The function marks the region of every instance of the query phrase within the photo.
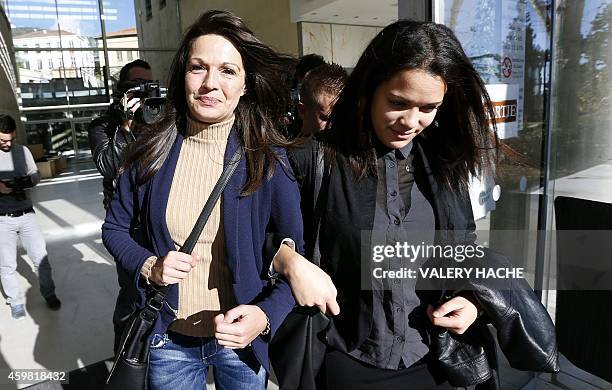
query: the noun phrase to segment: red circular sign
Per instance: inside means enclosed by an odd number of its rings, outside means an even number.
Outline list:
[[[509,78],[512,74],[512,61],[509,57],[505,57],[503,60],[502,65],[502,73],[505,78]]]

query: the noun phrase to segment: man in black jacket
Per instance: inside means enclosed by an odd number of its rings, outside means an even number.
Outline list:
[[[115,101],[110,105],[108,111],[103,115],[93,120],[89,126],[88,133],[91,152],[97,168],[103,177],[104,198],[103,203],[106,210],[112,198],[118,169],[123,161],[125,151],[128,145],[136,139],[132,131],[132,120],[125,115],[124,106],[135,112],[140,106],[140,97],[127,97],[127,102],[122,101],[125,90],[135,83],[152,81],[152,73],[150,65],[142,60],[136,60],[127,64],[121,69],[117,89],[118,93],[115,97]]]
[[[124,107],[128,107],[133,113],[140,107],[140,98],[124,96],[124,92],[135,83],[144,83],[152,80],[152,72],[149,64],[142,60],[136,60],[125,65],[121,70],[117,88],[118,95],[105,114],[93,120],[90,125],[88,131],[90,146],[95,164],[103,178],[104,207],[107,209],[114,193],[117,172],[123,161],[127,146],[136,139],[133,130],[132,121],[125,113]],[[114,352],[116,353],[123,330],[134,310],[133,302],[136,293],[131,279],[118,267],[118,280],[120,288],[113,316],[113,322],[115,335],[114,342]]]

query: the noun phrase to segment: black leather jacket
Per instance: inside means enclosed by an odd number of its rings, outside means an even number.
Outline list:
[[[559,372],[559,367],[555,328],[548,313],[525,279],[497,279],[493,282],[489,279],[478,279],[470,278],[466,284],[453,292],[444,293],[447,298],[463,291],[469,291],[483,311],[482,316],[477,319],[464,335],[457,335],[438,328],[432,328],[431,351],[438,361],[444,375],[451,385],[458,387],[476,385],[476,389],[499,390],[499,380],[497,374],[496,346],[491,334],[491,327],[496,335],[497,342],[511,367],[525,371],[548,372]],[[503,255],[485,248],[484,263],[493,268],[502,268],[511,267],[510,261]]]
[[[106,210],[112,198],[115,188],[115,183],[118,170],[122,163],[127,146],[135,139],[133,133],[120,130],[121,118],[112,104],[105,114],[93,120],[88,127],[88,135],[91,152],[97,168],[103,177],[103,190],[104,198],[103,203]]]

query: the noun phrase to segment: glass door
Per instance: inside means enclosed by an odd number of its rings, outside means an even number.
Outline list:
[[[547,106],[550,95],[548,87],[550,68],[551,13],[548,1],[504,0],[442,0],[435,3],[435,17],[454,31],[477,70],[485,82],[496,112],[498,136],[503,143],[501,159],[494,178],[483,178],[482,182],[475,181],[471,187],[472,203],[477,223],[479,241],[487,246],[508,256],[516,267],[524,267],[526,278],[533,288],[541,288],[542,252],[544,237],[537,231],[544,228],[546,205],[543,196],[545,184],[547,117]],[[500,352],[499,357],[501,388],[506,389],[519,389],[532,379],[534,374],[511,369]]]

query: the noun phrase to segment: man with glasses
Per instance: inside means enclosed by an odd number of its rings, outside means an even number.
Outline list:
[[[34,270],[38,275],[40,291],[50,309],[57,310],[61,307],[61,303],[55,294],[55,287],[52,277],[51,269],[46,250],[46,245],[35,215],[32,203],[24,189],[30,188],[37,184],[40,180],[36,165],[29,149],[15,142],[16,132],[16,123],[9,115],[0,114],[0,280],[14,319],[21,319],[26,316],[24,291],[20,288],[17,273],[17,239],[19,238],[34,266]]]

